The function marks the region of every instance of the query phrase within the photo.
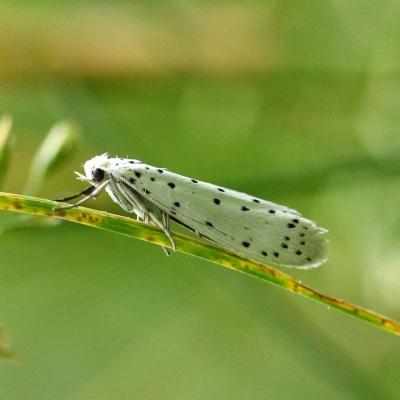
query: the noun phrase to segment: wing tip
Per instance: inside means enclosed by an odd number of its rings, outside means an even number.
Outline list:
[[[314,224],[314,230],[317,241],[316,240],[315,253],[311,260],[309,258],[302,261],[302,263],[296,264],[272,263],[279,267],[293,268],[298,269],[314,269],[320,267],[328,261],[328,249],[329,241],[326,235],[329,231],[325,228],[319,227]]]
[[[320,267],[328,261],[328,249],[329,241],[325,234],[329,233],[327,229],[321,227],[317,227],[316,232],[317,237],[320,239],[318,244],[317,251],[317,255],[310,261],[304,264],[300,265],[292,266],[298,269],[312,269]]]

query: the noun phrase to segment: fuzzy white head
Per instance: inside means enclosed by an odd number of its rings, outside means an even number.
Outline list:
[[[98,186],[103,180],[105,176],[105,173],[109,167],[109,161],[108,154],[104,153],[103,155],[96,156],[89,160],[85,162],[83,166],[85,175],[78,172],[75,172],[78,177],[77,179],[84,181],[87,181],[91,183],[95,186]]]

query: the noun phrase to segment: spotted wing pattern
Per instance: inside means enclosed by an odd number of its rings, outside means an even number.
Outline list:
[[[324,229],[317,227],[315,223],[301,216],[297,211],[236,191],[173,173],[165,169],[155,167],[133,160],[110,159],[119,161],[110,162],[107,171],[113,180],[122,181],[144,200],[190,228],[200,235],[208,238],[220,246],[246,257],[280,266],[303,268],[319,267],[326,259],[327,243]]]

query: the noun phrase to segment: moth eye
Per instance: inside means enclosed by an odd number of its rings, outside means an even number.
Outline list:
[[[98,168],[92,171],[93,182],[94,181],[98,182],[103,180],[105,175],[104,170]]]

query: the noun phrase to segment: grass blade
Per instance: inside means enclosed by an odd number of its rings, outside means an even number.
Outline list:
[[[269,266],[237,255],[206,242],[201,241],[196,238],[174,233],[174,237],[177,245],[177,251],[206,259],[214,263],[258,278],[284,288],[296,294],[313,300],[351,315],[356,318],[370,323],[390,333],[400,336],[400,323],[375,312],[339,299],[325,295],[302,283],[285,273]],[[92,209],[81,207],[63,210],[53,211],[53,207],[57,207],[61,203],[38,198],[0,192],[0,209],[17,212],[41,216],[54,217],[137,238],[165,247],[170,247],[170,242],[160,230],[155,227],[138,222],[130,218]]]

